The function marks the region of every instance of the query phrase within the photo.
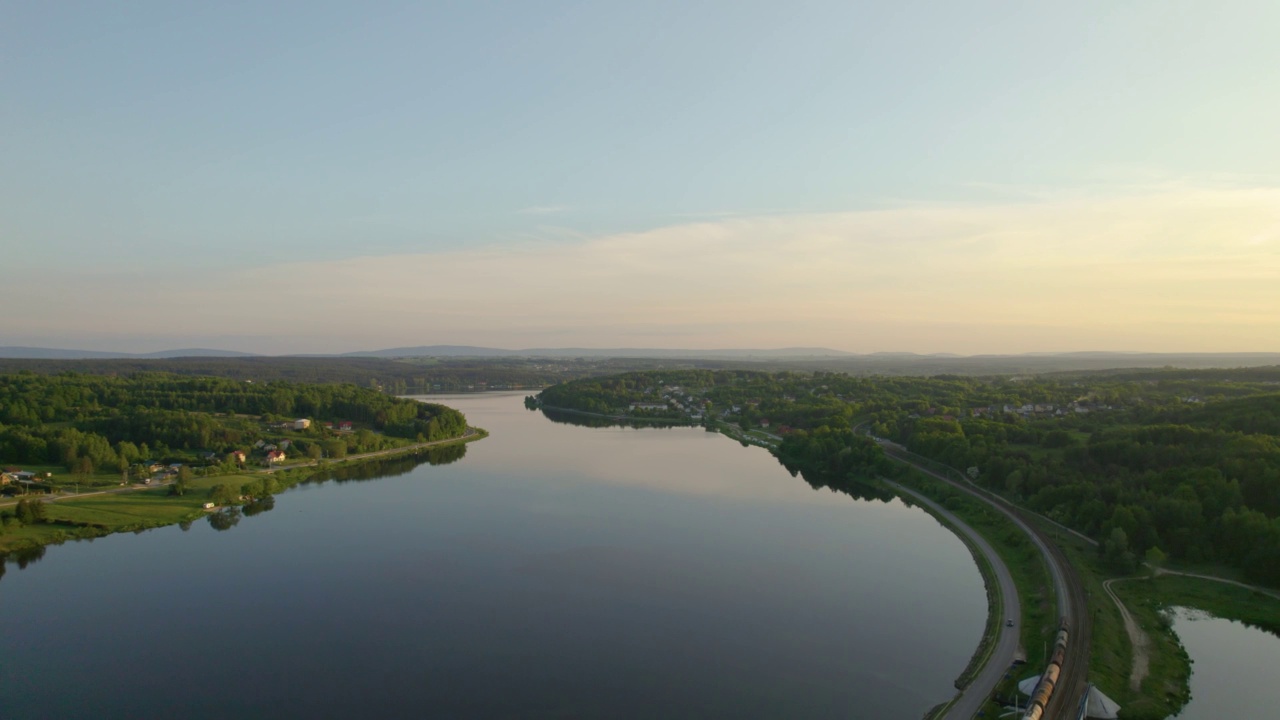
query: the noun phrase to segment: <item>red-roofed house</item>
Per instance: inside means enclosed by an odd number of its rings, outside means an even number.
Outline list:
[[[285,453],[280,450],[273,450],[267,453],[266,458],[268,464],[272,464],[284,461],[286,457]]]

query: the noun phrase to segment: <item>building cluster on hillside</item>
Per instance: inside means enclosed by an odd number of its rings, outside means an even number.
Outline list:
[[[1036,417],[1059,417],[1074,414],[1086,414],[1092,412],[1114,410],[1113,406],[1099,403],[1088,403],[1077,401],[1073,401],[1065,405],[1058,405],[1051,403],[1028,403],[1020,405],[1007,404],[970,408],[971,417],[991,417],[1001,415],[1017,415],[1025,418]]]
[[[298,418],[298,419],[281,423],[276,426],[278,429],[286,431],[302,431],[311,429],[313,425],[313,421],[308,418]],[[336,422],[325,421],[320,425],[326,430],[337,432],[351,432],[355,429],[352,421],[345,420]]]
[[[660,398],[662,402],[634,402],[629,404],[629,411],[655,411],[659,412],[676,411],[695,421],[702,420],[705,405],[711,402],[700,398],[679,386],[665,385],[660,388],[651,386],[641,391],[646,395],[653,395]]]

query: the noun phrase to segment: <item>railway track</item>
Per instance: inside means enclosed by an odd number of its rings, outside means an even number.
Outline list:
[[[1040,538],[1042,550],[1047,548],[1052,559],[1051,564],[1057,566],[1062,576],[1062,589],[1055,588],[1059,593],[1059,610],[1072,628],[1057,684],[1046,708],[1045,717],[1052,719],[1074,720],[1077,716],[1081,697],[1086,692],[1091,634],[1091,616],[1088,609],[1088,597],[1075,569],[1059,546],[1029,523],[1024,512],[1014,509],[1024,520],[1024,525]]]
[[[1081,698],[1087,688],[1087,684],[1091,623],[1087,596],[1076,570],[1059,546],[1037,528],[1031,515],[1001,498],[974,485],[959,483],[944,475],[916,463],[894,451],[898,447],[882,441],[886,454],[954,487],[981,499],[1005,514],[1031,538],[1044,557],[1053,583],[1059,617],[1066,622],[1070,632],[1058,678],[1043,715],[1048,720],[1074,720],[1078,715]]]

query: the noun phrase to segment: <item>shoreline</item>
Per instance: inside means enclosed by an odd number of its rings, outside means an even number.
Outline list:
[[[280,488],[269,496],[284,492],[308,481],[324,470],[358,466],[367,462],[384,460],[477,441],[488,437],[489,433],[481,428],[469,426],[461,436],[333,459],[322,459],[285,467],[261,468],[234,474],[199,477],[200,486],[182,496],[171,496],[166,492],[173,482],[147,485],[136,484],[125,487],[71,495],[43,496],[37,500],[44,505],[74,508],[79,500],[106,500],[124,503],[138,497],[140,503],[152,499],[179,499],[175,511],[186,510],[180,515],[116,524],[67,521],[48,521],[26,526],[42,531],[32,537],[21,539],[0,551],[0,571],[11,555],[21,556],[43,551],[48,546],[76,540],[89,540],[125,532],[133,532],[190,522],[208,515],[211,509],[203,507],[206,494],[200,491],[207,485],[212,487],[220,479],[252,478],[279,481]],[[228,507],[242,507],[246,502],[219,506],[215,511]],[[19,500],[0,507],[14,507]]]

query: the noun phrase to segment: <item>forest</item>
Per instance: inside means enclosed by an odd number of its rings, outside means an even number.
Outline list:
[[[225,378],[258,382],[285,381],[303,383],[346,383],[399,395],[506,389],[538,388],[575,379],[676,364],[691,367],[707,364],[699,361],[663,361],[651,359],[587,358],[520,358],[417,357],[394,359],[358,357],[181,357],[162,359],[68,359],[60,360],[0,358],[0,375],[30,372],[45,375],[56,375],[69,372],[100,375],[129,376],[145,373],[164,373],[188,376]]]
[[[49,375],[24,372],[0,376],[0,464],[58,466],[83,477],[107,470],[122,473],[141,460],[175,462],[251,449],[252,444],[279,436],[277,428],[300,417],[315,421],[306,432],[292,438],[296,452],[318,457],[381,449],[414,441],[429,441],[460,436],[467,426],[462,414],[444,406],[396,398],[381,392],[348,384],[311,385],[280,381],[260,382],[154,373],[115,376],[68,373]],[[351,432],[339,433],[326,426],[325,422],[350,422]]]

